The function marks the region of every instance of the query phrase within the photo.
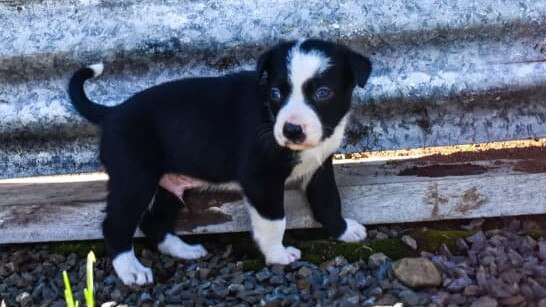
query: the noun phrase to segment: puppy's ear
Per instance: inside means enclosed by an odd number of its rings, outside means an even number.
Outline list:
[[[364,87],[372,71],[372,65],[370,60],[366,57],[358,53],[348,49],[346,54],[354,79],[356,83],[360,88]]]
[[[256,71],[258,75],[259,81],[263,81],[267,80],[269,68],[270,68],[273,51],[273,49],[268,49],[268,50],[261,54],[257,62]]]

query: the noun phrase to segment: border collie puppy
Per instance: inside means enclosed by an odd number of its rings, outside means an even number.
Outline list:
[[[306,195],[315,218],[333,237],[346,242],[360,241],[366,238],[366,229],[356,221],[342,217],[340,198],[334,176],[331,157],[341,144],[350,111],[351,97],[355,86],[364,87],[371,72],[371,63],[367,58],[339,44],[313,39],[280,43],[260,56],[255,71],[245,71],[218,77],[184,79],[158,85],[136,94],[123,103],[113,107],[102,106],[89,100],[84,91],[84,81],[102,74],[103,64],[91,65],[76,72],[70,80],[69,95],[76,110],[85,118],[101,127],[100,158],[109,176],[106,216],[102,226],[106,247],[115,270],[125,285],[153,283],[152,271],[138,261],[134,253],[132,240],[137,226],[156,244],[160,252],[177,258],[192,259],[204,256],[208,252],[200,245],[189,245],[175,235],[173,227],[178,205],[155,198],[159,186],[181,198],[186,189],[236,188],[242,191],[247,201],[254,239],[268,264],[288,264],[300,258],[300,250],[282,244],[286,224],[283,197],[286,182],[297,182]]]

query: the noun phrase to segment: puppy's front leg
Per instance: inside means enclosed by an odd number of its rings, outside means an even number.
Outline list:
[[[342,217],[341,212],[341,203],[338,189],[336,184],[333,169],[332,160],[330,156],[312,176],[303,182],[303,188],[305,192],[316,220],[321,223],[326,230],[335,238],[341,241],[350,242],[356,242],[366,239],[366,228],[354,220]]]
[[[284,206],[283,202],[284,194],[284,185],[281,183],[270,185],[254,185],[244,190],[249,203],[247,206],[251,221],[253,236],[258,246],[265,258],[266,264],[276,264],[287,265],[301,258],[301,254],[300,250],[290,246],[285,247],[282,242],[286,226],[286,220],[284,214]]]

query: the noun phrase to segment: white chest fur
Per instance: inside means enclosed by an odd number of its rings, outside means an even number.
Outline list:
[[[299,155],[300,161],[293,169],[287,181],[289,182],[303,178],[303,187],[305,187],[310,177],[315,171],[327,158],[339,148],[343,139],[345,129],[349,115],[346,115],[335,128],[333,134],[322,142],[319,146],[306,150],[300,152]]]

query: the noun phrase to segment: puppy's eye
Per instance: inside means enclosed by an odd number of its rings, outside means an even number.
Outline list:
[[[276,101],[274,102],[278,102],[280,101],[282,97],[281,92],[279,88],[272,88],[270,91],[270,96],[271,100]]]
[[[333,94],[334,94],[332,90],[330,88],[323,86],[317,89],[314,94],[315,99],[319,101],[323,101],[332,98]]]

